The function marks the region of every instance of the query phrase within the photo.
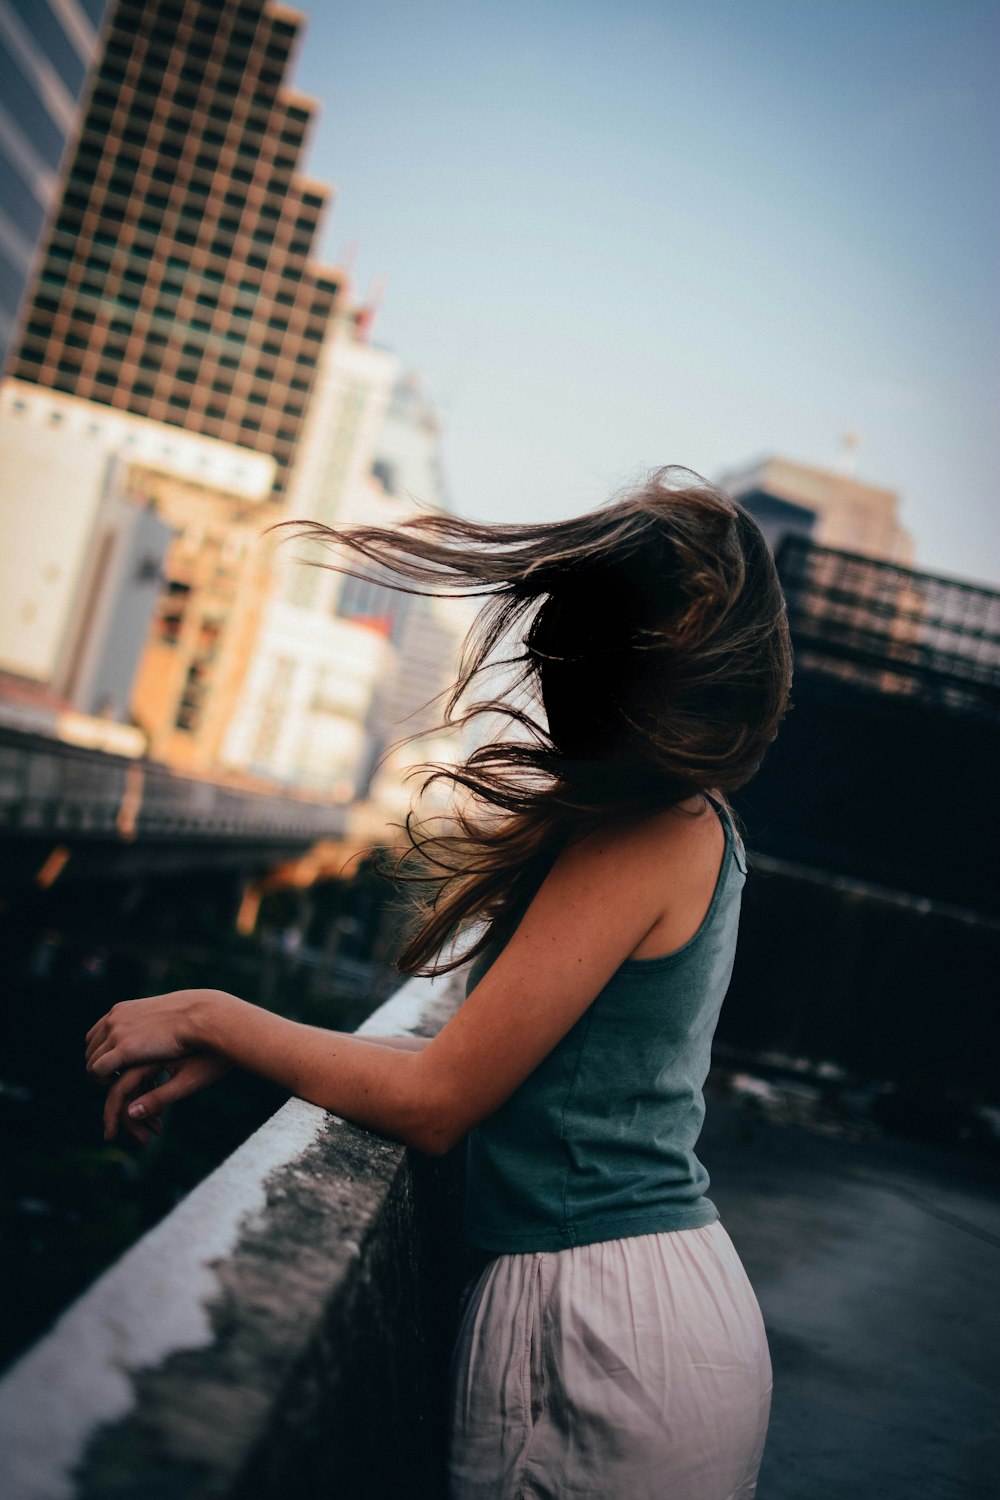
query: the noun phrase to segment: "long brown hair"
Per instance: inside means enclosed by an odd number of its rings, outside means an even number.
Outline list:
[[[318,565],[357,575],[343,551],[372,563],[380,580],[413,594],[486,596],[464,645],[456,681],[444,710],[444,724],[457,728],[482,715],[501,715],[512,732],[479,746],[458,766],[426,765],[423,790],[440,781],[456,793],[449,816],[408,816],[397,877],[418,882],[417,922],[397,962],[404,972],[444,973],[478,953],[492,936],[510,930],[523,899],[561,849],[606,822],[650,814],[712,789],[723,795],[753,776],[786,711],[791,679],[791,654],[784,601],[769,547],[753,516],[692,471],[669,466],[592,512],[570,520],[529,524],[484,524],[440,514],[418,514],[393,530],[365,525],[330,527],[311,521],[282,522],[295,536],[335,547],[340,559]],[[511,640],[516,643],[505,664],[514,675],[503,691],[468,705],[467,693]],[[476,923],[485,924],[460,954],[445,945]]]

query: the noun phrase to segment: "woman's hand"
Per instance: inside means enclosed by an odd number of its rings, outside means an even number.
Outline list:
[[[150,1132],[161,1133],[162,1129],[159,1113],[163,1108],[208,1086],[229,1071],[233,1065],[226,1057],[205,1052],[190,1054],[164,1068],[159,1062],[126,1068],[111,1084],[105,1102],[103,1114],[105,1141],[114,1139],[120,1122],[143,1145],[150,1139]],[[164,1082],[150,1088],[156,1078],[164,1074],[168,1075]]]
[[[111,1141],[117,1134],[119,1123],[123,1124],[132,1136],[142,1144],[146,1144],[154,1133],[160,1135],[164,1125],[157,1114],[150,1112],[142,1122],[130,1120],[125,1111],[129,1101],[140,1096],[154,1079],[162,1074],[163,1068],[159,1063],[136,1066],[125,1070],[111,1080],[103,1110],[104,1141]]]
[[[240,1004],[235,998],[215,990],[180,990],[161,995],[121,1002],[113,1006],[86,1034],[86,1068],[97,1079],[110,1079],[115,1073],[138,1064],[157,1062],[162,1064],[181,1059],[193,1052],[204,1050],[201,1039],[201,1022],[206,1012],[230,1002]]]

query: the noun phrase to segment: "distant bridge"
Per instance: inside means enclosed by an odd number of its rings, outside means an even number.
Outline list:
[[[182,872],[209,867],[248,871],[294,857],[319,840],[344,837],[348,808],[177,775],[163,765],[83,748],[35,733],[0,726],[0,881],[8,885],[53,878],[66,866],[66,878]]]

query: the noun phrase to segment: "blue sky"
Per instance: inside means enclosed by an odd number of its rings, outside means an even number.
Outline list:
[[[858,477],[898,489],[920,567],[1000,584],[1000,445],[997,440],[1000,351],[1000,89],[1000,0],[624,0],[344,5],[312,0],[294,81],[324,101],[307,165],[340,191],[325,234],[325,252],[337,261],[353,250],[358,292],[386,279],[375,336],[423,374],[445,417],[444,461],[456,509],[484,519],[554,518],[581,511],[657,463],[680,462],[711,476],[770,452],[835,466],[845,430],[859,432]]]

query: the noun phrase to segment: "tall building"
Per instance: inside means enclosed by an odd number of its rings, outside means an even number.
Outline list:
[[[40,240],[57,192],[64,155],[78,125],[80,101],[99,47],[100,31],[108,0],[8,0],[0,6],[0,370],[13,341],[24,292],[30,280]]]
[[[280,561],[239,706],[222,752],[228,765],[347,801],[366,798],[395,813],[409,792],[400,780],[410,765],[428,758],[456,758],[454,735],[403,748],[378,765],[386,750],[401,738],[436,725],[443,704],[424,706],[455,679],[459,646],[471,614],[465,601],[428,599],[391,589],[379,580],[376,566],[360,563],[364,577],[347,576],[307,563],[329,561],[330,554],[298,541]],[[287,507],[290,517],[393,527],[421,508],[441,510],[445,499],[439,460],[439,427],[430,403],[413,376],[399,378],[396,357],[361,341],[346,327],[328,341]]]
[[[349,801],[356,795],[368,757],[366,724],[375,689],[393,665],[393,622],[372,619],[358,599],[358,611],[340,608],[342,585],[354,582],[306,562],[323,560],[324,552],[297,541],[280,550],[255,649],[221,754],[226,765]],[[360,339],[351,319],[336,319],[320,352],[320,368],[285,507],[286,516],[328,524],[344,520],[393,524],[400,510],[369,477],[379,432],[397,373],[397,357]]]
[[[457,674],[461,646],[478,602],[474,600],[410,595],[394,632],[395,658],[375,693],[369,717],[372,775],[367,791],[372,800],[403,815],[414,787],[405,780],[411,767],[429,761],[451,761],[463,757],[469,747],[463,735],[440,729],[446,698]],[[414,505],[444,512],[450,508],[441,462],[441,429],[437,413],[418,375],[406,371],[394,387],[377,444],[373,474],[405,515]],[[351,593],[345,586],[338,605],[343,612]],[[377,614],[379,601],[372,599],[369,606]]]
[[[800,535],[824,547],[835,548],[905,565],[913,562],[913,537],[899,524],[897,492],[858,481],[853,475],[802,464],[774,455],[744,469],[730,472],[720,478],[720,486],[757,516],[775,552],[786,534]]]
[[[47,239],[11,372],[20,379],[272,456],[276,464],[275,495],[283,493],[315,379],[319,351],[341,291],[341,275],[310,258],[330,189],[298,172],[316,101],[284,85],[302,15],[270,0],[117,0],[109,18],[96,75]],[[16,9],[48,13],[48,0]]]
[[[405,499],[407,494],[438,511],[447,511],[450,507],[441,465],[440,445],[441,431],[439,418],[419,376],[415,372],[409,371],[401,375],[393,388],[378,440],[373,472],[390,496]]]

